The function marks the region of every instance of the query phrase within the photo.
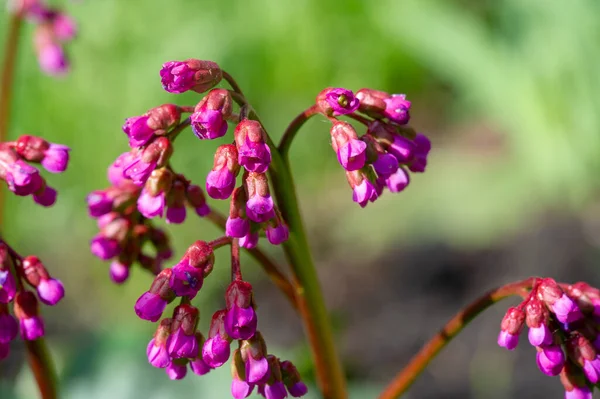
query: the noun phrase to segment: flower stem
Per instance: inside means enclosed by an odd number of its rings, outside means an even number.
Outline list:
[[[15,13],[10,16],[9,27],[6,41],[0,80],[0,142],[4,142],[7,138],[10,119],[10,114],[12,95],[12,90],[14,78],[14,72],[17,55],[17,51],[19,42],[19,34],[22,22],[21,16]],[[0,227],[4,226],[4,201],[5,189],[0,187]]]
[[[296,309],[298,308],[295,297],[295,292],[294,288],[287,278],[279,269],[276,263],[264,252],[260,248],[256,247],[252,249],[246,249],[247,252],[260,264],[267,275],[272,281],[284,294],[288,299],[292,306]],[[224,216],[216,211],[212,210],[205,218],[223,230],[225,230],[225,226],[226,220]]]
[[[25,341],[27,350],[27,355],[30,366],[36,380],[42,399],[54,399],[58,398],[54,368],[52,360],[46,345],[45,340],[41,338],[33,341]]]
[[[284,160],[287,160],[290,148],[294,138],[296,134],[305,122],[313,116],[318,114],[318,109],[316,105],[313,105],[298,115],[288,126],[282,137],[278,147],[279,152]]]
[[[421,349],[395,377],[380,395],[378,399],[390,399],[397,398],[407,390],[436,355],[457,335],[462,331],[465,326],[483,311],[495,303],[509,296],[518,295],[525,297],[528,293],[527,291],[532,287],[536,279],[534,276],[524,280],[507,284],[491,291],[480,297],[460,311],[433,337],[424,345]]]
[[[267,143],[271,149],[272,160],[268,172],[276,201],[290,231],[289,239],[282,244],[293,274],[293,284],[295,288],[295,296],[309,341],[315,365],[318,382],[323,399],[340,399],[347,398],[346,380],[336,348],[329,316],[324,301],[299,207],[296,192],[287,157],[287,153],[293,137],[303,123],[317,111],[310,108],[292,122],[293,127],[286,129],[287,137],[281,153],[267,133]],[[224,72],[224,76],[238,95],[232,97],[242,108],[247,107],[248,117],[259,121],[258,117],[247,101],[234,79]]]
[[[233,239],[231,243],[231,275],[232,281],[238,280],[242,280],[241,266],[240,261],[240,252],[239,239]]]

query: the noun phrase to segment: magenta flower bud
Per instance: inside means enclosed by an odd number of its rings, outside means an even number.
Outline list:
[[[166,222],[170,224],[180,224],[184,222],[186,218],[186,208],[184,207],[168,207],[166,213]]]
[[[262,389],[265,399],[282,399],[288,397],[285,385],[281,381],[277,381],[270,385],[266,383]]]
[[[246,381],[252,384],[258,384],[265,381],[265,379],[269,377],[269,364],[266,358],[263,349],[265,348],[260,348],[261,345],[256,343],[249,343],[248,341],[244,341],[240,350],[245,363]]]
[[[369,201],[372,202],[378,198],[377,187],[375,186],[374,179],[372,182],[364,173],[362,169],[361,171],[346,172],[347,179],[353,191],[353,201],[359,204],[363,209]]]
[[[584,387],[575,387],[570,391],[565,391],[565,399],[592,399],[593,397],[591,390],[586,386],[582,386]]]
[[[397,158],[396,159],[401,163],[406,163],[412,161],[415,151],[415,143],[407,138],[398,134],[394,134],[393,142],[388,146],[387,151]]]
[[[40,67],[45,74],[52,76],[61,76],[67,74],[71,68],[65,53],[61,45],[55,43],[49,42],[38,48],[37,53],[38,60]]]
[[[33,194],[33,198],[36,203],[42,206],[47,207],[52,206],[56,201],[57,197],[57,193],[55,189],[48,186],[46,186],[41,189],[37,191]]]
[[[16,292],[16,286],[14,277],[8,268],[3,270],[0,264],[0,304],[6,304],[12,301],[15,296]]]
[[[210,213],[210,209],[206,202],[204,194],[201,188],[196,185],[191,184],[187,186],[186,194],[186,198],[188,202],[195,210],[198,215],[202,217],[206,216]]]
[[[365,164],[366,160],[366,154],[367,144],[363,141],[358,139],[357,134],[353,127],[348,123],[339,121],[334,123],[330,132],[332,139],[332,145],[334,150],[336,151],[339,163],[348,171],[360,170]]]
[[[194,373],[195,374],[201,376],[206,374],[212,370],[212,368],[205,363],[202,358],[197,358],[195,359],[190,361],[190,367]]]
[[[519,335],[525,323],[525,313],[521,308],[510,307],[506,313],[501,323],[501,330],[498,339],[498,345],[512,351],[518,345]]]
[[[171,380],[178,380],[183,379],[186,375],[187,371],[186,362],[182,364],[174,360],[165,369],[166,373]]]
[[[537,353],[536,358],[537,364],[540,370],[545,374],[549,376],[555,376],[559,375],[564,365],[565,361],[565,357],[561,347],[557,345],[552,345],[540,349]]]
[[[128,164],[132,162],[135,157],[131,152],[126,152],[119,155],[116,159],[109,167],[107,171],[107,178],[111,185],[117,187],[121,185],[126,179],[124,169]]]
[[[14,312],[19,322],[20,331],[22,339],[27,340],[35,340],[44,336],[44,324],[43,320],[39,315],[38,303],[34,294],[30,291],[21,291],[16,294],[14,301]]]
[[[64,297],[65,293],[64,287],[61,281],[53,278],[47,279],[42,279],[37,287],[37,292],[41,302],[47,305],[52,306],[56,305],[60,300]]]
[[[374,169],[378,176],[385,178],[387,178],[396,173],[399,167],[398,159],[392,155],[388,153],[379,153],[377,158],[372,165]]]
[[[431,148],[431,144],[429,140],[424,134],[418,133],[413,141],[414,141],[415,145],[414,156],[412,161],[409,165],[409,169],[413,172],[421,173],[425,171],[427,164],[427,159]]]
[[[191,125],[194,134],[200,139],[215,139],[225,135],[228,128],[227,119],[232,115],[232,100],[228,90],[222,89],[213,89],[197,104],[194,111],[190,117]]]
[[[394,173],[385,179],[385,184],[389,191],[393,193],[397,193],[403,191],[407,187],[410,182],[410,178],[407,172],[402,168],[398,168],[398,170]]]
[[[161,320],[161,321],[154,335],[147,348],[147,355],[149,363],[153,366],[159,368],[165,368],[172,362],[167,349],[167,343],[170,336],[170,333],[173,320],[169,318]]]
[[[586,377],[592,384],[597,384],[600,379],[600,358],[598,357],[591,360],[584,359],[583,370]]]
[[[252,290],[251,284],[240,280],[236,280],[231,283],[227,289],[226,293],[227,313],[225,317],[225,330],[230,337],[234,339],[242,339],[246,340],[252,338],[256,332],[257,322],[256,314],[253,307]]]
[[[170,284],[171,287],[177,296],[187,296],[191,299],[195,297],[203,285],[204,273],[203,269],[191,266],[185,258],[173,267],[173,273],[171,277]]]
[[[159,320],[168,302],[162,298],[157,294],[146,292],[137,300],[134,308],[137,315],[142,319],[151,321],[155,322]]]
[[[258,243],[259,239],[259,234],[256,232],[253,233],[251,232],[245,236],[239,239],[239,243],[241,247],[248,249],[251,249],[256,247]]]
[[[528,337],[530,344],[534,346],[545,346],[550,345],[553,341],[552,333],[546,324],[541,324],[537,327],[529,327]]]
[[[396,94],[384,100],[386,107],[383,113],[391,121],[400,124],[404,124],[408,123],[410,117],[409,113],[411,102],[407,100],[404,94]]]
[[[209,337],[205,342],[202,349],[202,357],[205,363],[212,368],[216,368],[221,366],[230,358],[230,339],[225,330],[224,321],[227,310],[221,310],[214,313],[212,317],[209,333]]]
[[[269,242],[273,245],[278,245],[288,240],[289,236],[289,230],[286,224],[282,223],[279,223],[275,225],[268,224],[266,230],[265,229],[266,236]]]
[[[55,15],[52,22],[52,29],[56,38],[63,41],[68,41],[74,39],[77,33],[77,26],[74,20],[66,14],[58,12]]]
[[[227,236],[235,238],[241,238],[247,235],[250,231],[250,223],[248,219],[240,218],[242,217],[232,218],[229,216],[226,222],[226,227],[225,231]]]
[[[283,361],[280,365],[282,374],[282,378],[285,385],[288,391],[292,397],[301,397],[305,395],[308,391],[307,386],[300,380],[300,376],[295,366],[289,361]]]
[[[268,182],[267,178],[265,174],[249,173],[245,180],[245,184],[247,189],[248,199],[246,203],[246,211],[248,218],[255,222],[260,223],[264,222],[270,219],[274,216],[274,203],[269,191]]]
[[[42,166],[47,170],[52,173],[59,173],[65,171],[67,167],[69,159],[69,154],[70,148],[66,146],[57,144],[50,144],[49,148],[44,152],[44,157],[41,161]]]
[[[503,347],[509,350],[512,350],[516,348],[518,344],[519,339],[519,335],[511,334],[505,331],[500,331],[497,342],[499,346]]]
[[[327,116],[336,116],[350,114],[358,110],[360,103],[358,99],[354,95],[352,91],[341,88],[327,88],[321,91],[317,97],[316,102],[320,112]]]
[[[165,203],[165,193],[161,192],[156,195],[153,195],[144,187],[137,202],[137,207],[140,213],[147,218],[152,218],[156,216],[162,217],[164,213]]]
[[[271,161],[271,154],[269,146],[266,143],[266,134],[259,122],[252,120],[244,119],[235,127],[234,137],[238,152],[238,163],[250,172],[263,173],[267,171]]]
[[[8,308],[7,310],[4,306],[4,310],[0,309],[3,313],[0,313],[0,343],[5,344],[15,339],[18,332],[18,324],[16,319],[12,315],[8,313]]]
[[[231,389],[231,393],[234,399],[243,399],[249,397],[253,390],[254,386],[255,385],[251,385],[244,381],[234,378],[232,381]]]
[[[230,197],[235,187],[236,179],[240,169],[238,162],[238,153],[235,145],[221,145],[215,153],[213,169],[208,174],[206,182],[206,189],[209,196],[215,199],[226,199]]]
[[[176,307],[174,311],[172,331],[167,344],[169,354],[173,358],[197,358],[199,350],[196,334],[196,330],[199,318],[199,310],[191,305],[183,304]]]
[[[219,66],[215,63],[211,61],[204,61],[193,59],[189,59],[184,61],[172,61],[164,63],[160,72],[161,80],[164,89],[171,93],[182,93],[186,91],[191,90],[202,93],[210,89],[219,83],[222,78],[222,72]]]
[[[109,276],[112,281],[117,284],[121,284],[125,282],[128,278],[130,273],[130,266],[132,265],[127,265],[117,260],[116,260],[111,263],[109,270]]]
[[[139,154],[129,158],[127,163],[123,165],[123,176],[133,181],[137,185],[143,185],[150,176],[157,166],[157,160],[145,161],[142,156]]]
[[[232,383],[231,390],[232,396],[236,399],[242,399],[247,397],[251,394],[253,390],[255,385],[250,383],[245,380],[245,366],[239,349],[234,350],[233,358],[231,364]]]
[[[555,314],[558,320],[563,323],[569,323],[580,319],[582,315],[580,310],[576,303],[565,294],[563,292],[562,296],[551,305],[551,309]]]
[[[105,190],[98,190],[90,193],[86,198],[88,206],[88,212],[91,217],[96,218],[106,214],[112,211],[113,205],[113,201]]]
[[[148,126],[149,115],[143,115],[141,116],[131,117],[126,119],[125,123],[122,128],[129,138],[129,143],[130,147],[139,147],[144,145],[154,137],[154,130]]]
[[[22,196],[30,195],[42,188],[44,183],[42,178],[39,174],[38,169],[19,159],[14,163],[5,165],[5,179],[8,185],[9,189],[17,195]]]
[[[118,241],[114,239],[110,239],[101,235],[97,235],[97,236],[93,238],[90,244],[92,254],[99,258],[103,260],[108,260],[117,256],[121,253],[122,249],[120,246]]]

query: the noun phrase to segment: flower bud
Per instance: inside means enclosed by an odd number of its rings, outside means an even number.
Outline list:
[[[226,235],[233,238],[242,238],[250,232],[250,223],[246,216],[246,205],[247,199],[246,192],[242,187],[238,187],[233,191],[233,195],[230,202],[230,209],[228,218],[226,222]]]
[[[269,371],[269,364],[266,358],[267,353],[266,349],[266,345],[262,336],[258,331],[252,338],[241,341],[240,348],[240,352],[245,364],[246,381],[253,384],[256,384],[262,381],[266,378]]]
[[[506,313],[501,323],[501,330],[498,337],[498,345],[506,348],[509,350],[513,350],[518,345],[519,335],[524,325],[526,315],[520,308],[510,307]]]
[[[170,364],[171,360],[167,349],[167,345],[171,332],[171,328],[173,321],[171,318],[166,318],[161,321],[155,333],[153,338],[149,343],[147,349],[147,355],[149,363],[153,366],[159,368],[165,368]]]
[[[359,108],[360,104],[359,100],[354,95],[350,90],[339,88],[326,88],[318,94],[316,101],[316,105],[321,113],[327,116],[336,116],[348,114],[355,112]]]
[[[190,367],[196,375],[204,375],[208,373],[212,368],[207,364],[204,361],[200,352],[195,358],[190,360]],[[200,332],[196,332],[196,339],[198,348],[202,348],[205,342],[204,336]]]
[[[186,194],[186,185],[182,180],[176,179],[173,183],[167,197],[167,203],[166,222],[170,224],[179,224],[184,222],[186,217],[186,210],[185,206]]]
[[[269,146],[266,143],[266,134],[260,123],[254,120],[244,119],[236,127],[234,135],[238,151],[238,163],[250,172],[263,173],[267,171],[271,161],[271,154]]]
[[[15,315],[19,321],[21,336],[23,340],[35,340],[44,336],[44,324],[42,319],[39,315],[38,303],[34,294],[30,291],[18,291],[15,297],[14,310]]]
[[[250,283],[240,280],[236,280],[231,283],[227,289],[225,298],[227,306],[227,314],[225,318],[225,329],[228,335],[234,339],[250,339],[256,333],[257,321],[257,317],[254,308],[252,291],[252,287]]]
[[[249,396],[252,392],[254,388],[254,384],[248,383],[245,379],[245,367],[239,349],[234,350],[233,359],[231,365],[232,381],[231,392],[234,399],[243,399]]]
[[[229,359],[230,353],[230,344],[231,338],[226,334],[224,323],[225,316],[227,311],[225,310],[221,310],[214,313],[212,317],[208,338],[203,345],[202,354],[203,359],[206,364],[214,368],[219,367],[225,363]]]
[[[292,397],[300,397],[304,396],[308,392],[308,388],[301,380],[300,374],[292,362],[288,361],[284,361],[280,363],[282,378],[285,385],[287,389]]]
[[[194,134],[200,139],[215,139],[225,135],[228,128],[227,119],[232,115],[232,100],[229,91],[224,89],[213,89],[197,104],[194,111],[190,117],[191,125]]]
[[[337,154],[339,163],[348,171],[352,171],[360,169],[365,165],[366,159],[366,152],[367,144],[363,141],[359,140],[356,132],[353,127],[348,123],[339,121],[334,123],[330,132],[332,139],[332,145]]]
[[[249,219],[258,223],[264,222],[270,219],[274,216],[274,203],[269,191],[268,180],[265,174],[251,172],[246,175],[244,181],[247,193],[248,200],[246,204],[246,212]]]
[[[370,202],[374,202],[379,196],[375,185],[376,179],[372,170],[370,167],[366,167],[359,170],[345,173],[349,184],[353,191],[353,201],[359,204],[363,208]]]
[[[193,306],[187,304],[183,304],[176,307],[173,314],[173,323],[171,329],[171,335],[168,344],[168,349],[169,355],[173,358],[195,358],[198,354],[198,343],[195,335],[199,318],[199,310]]]
[[[186,194],[186,198],[188,202],[195,210],[198,215],[202,217],[206,216],[210,213],[210,209],[207,204],[206,199],[202,190],[199,186],[190,184],[187,188]]]
[[[206,182],[206,189],[209,196],[215,199],[228,199],[235,187],[236,182],[236,178],[240,170],[240,166],[238,162],[238,152],[235,145],[221,145],[215,152],[213,169],[208,174]]]
[[[16,292],[16,285],[15,278],[12,273],[10,269],[10,256],[8,248],[3,242],[0,242],[0,304],[6,304],[12,301],[15,296]]]
[[[134,308],[137,315],[142,319],[154,322],[159,320],[167,304],[171,302],[175,297],[175,293],[171,288],[169,282],[173,273],[172,269],[165,269],[156,276],[149,290],[143,294],[137,301]]]
[[[219,83],[222,78],[222,72],[219,66],[215,63],[211,61],[205,61],[193,59],[189,59],[184,61],[172,61],[164,63],[160,72],[161,80],[164,89],[171,93],[182,93],[186,91],[191,90],[202,93],[210,89]]]

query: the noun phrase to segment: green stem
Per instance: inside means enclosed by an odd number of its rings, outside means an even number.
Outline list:
[[[284,219],[288,225],[290,232],[289,239],[282,244],[287,259],[292,271],[296,299],[310,345],[315,365],[318,383],[324,399],[342,399],[348,397],[345,376],[335,344],[332,328],[321,290],[299,207],[295,187],[287,158],[288,144],[284,146],[284,152],[280,152],[267,133],[267,144],[271,149],[272,160],[268,171],[275,198]],[[224,77],[238,95],[234,95],[233,99],[242,107],[247,107],[248,117],[260,121],[254,110],[250,107],[234,79],[224,72]],[[311,108],[291,122],[294,126],[286,131],[289,143],[304,121],[317,112]]]
[[[379,399],[394,399],[406,392],[420,374],[439,352],[456,336],[462,331],[464,327],[483,311],[495,303],[509,296],[516,295],[526,297],[528,293],[527,291],[532,287],[536,279],[535,276],[527,279],[502,286],[489,292],[477,299],[455,315],[435,336],[430,339],[399,373],[395,377],[392,381],[384,390],[379,397]]]

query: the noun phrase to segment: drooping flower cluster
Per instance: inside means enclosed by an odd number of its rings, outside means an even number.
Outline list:
[[[346,175],[353,192],[353,200],[363,207],[381,196],[385,188],[394,193],[400,192],[408,185],[410,180],[408,172],[424,172],[427,164],[427,157],[431,147],[429,139],[425,135],[418,133],[406,126],[409,120],[410,102],[402,95],[394,95],[371,89],[361,89],[354,95],[352,91],[340,88],[327,88],[317,96],[316,105],[318,111],[329,118],[332,123],[331,134],[333,148],[341,165],[346,171]],[[343,115],[353,117],[367,126],[367,132],[360,137],[352,125],[336,118]],[[370,118],[355,113],[362,113]]]
[[[10,342],[16,338],[18,331],[23,340],[35,340],[44,336],[44,323],[39,311],[38,298],[44,305],[55,306],[64,296],[65,292],[62,283],[58,280],[51,277],[42,262],[35,256],[22,257],[4,242],[0,240],[0,361],[9,355]],[[28,290],[26,285],[37,291],[37,297],[32,291]],[[12,315],[8,306],[13,303],[13,310]]]
[[[502,320],[500,333],[498,337],[498,344],[510,350],[515,349],[519,340],[519,336],[525,325],[529,328],[528,337],[529,341],[537,350],[536,359],[539,369],[545,374],[551,376],[559,375],[565,389],[565,399],[591,399],[593,387],[600,382],[600,290],[582,282],[571,285],[559,284],[551,278],[537,279],[528,297],[517,306],[509,309]]]
[[[238,348],[233,352],[232,369],[232,396],[237,399],[246,398],[257,387],[259,393],[270,399],[280,399],[286,397],[288,392],[295,397],[303,396],[307,390],[291,362],[281,362],[272,355],[268,355],[265,342],[257,328],[257,318],[251,284],[242,280],[238,262],[232,263],[234,279],[227,289],[225,296],[226,307],[214,313],[207,338],[198,330],[199,310],[190,303],[201,289],[204,279],[211,273],[215,260],[213,249],[231,241],[226,237],[212,243],[198,241],[189,247],[182,259],[174,267],[164,269],[154,280],[149,290],[138,299],[135,306],[136,314],[142,319],[155,322],[160,320],[157,330],[147,347],[148,362],[155,367],[164,368],[170,379],[181,379],[186,376],[188,364],[194,374],[203,375],[227,362],[231,355],[231,342],[238,340]],[[179,297],[182,301],[174,309],[172,317],[161,319],[166,306]]]
[[[12,192],[19,196],[26,196],[31,195],[36,203],[46,207],[54,204],[57,196],[56,190],[46,184],[46,180],[41,176],[38,169],[30,163],[39,163],[48,171],[52,173],[61,173],[67,169],[70,149],[63,145],[53,144],[39,137],[27,135],[23,135],[17,141],[0,143],[0,179],[4,180]]]
[[[36,24],[34,36],[34,45],[40,67],[46,74],[56,76],[65,74],[70,70],[70,65],[64,49],[64,44],[74,39],[77,33],[77,29],[76,24],[72,18],[58,9],[50,7],[41,0],[13,0],[11,7],[14,12],[25,17],[29,20]]]

